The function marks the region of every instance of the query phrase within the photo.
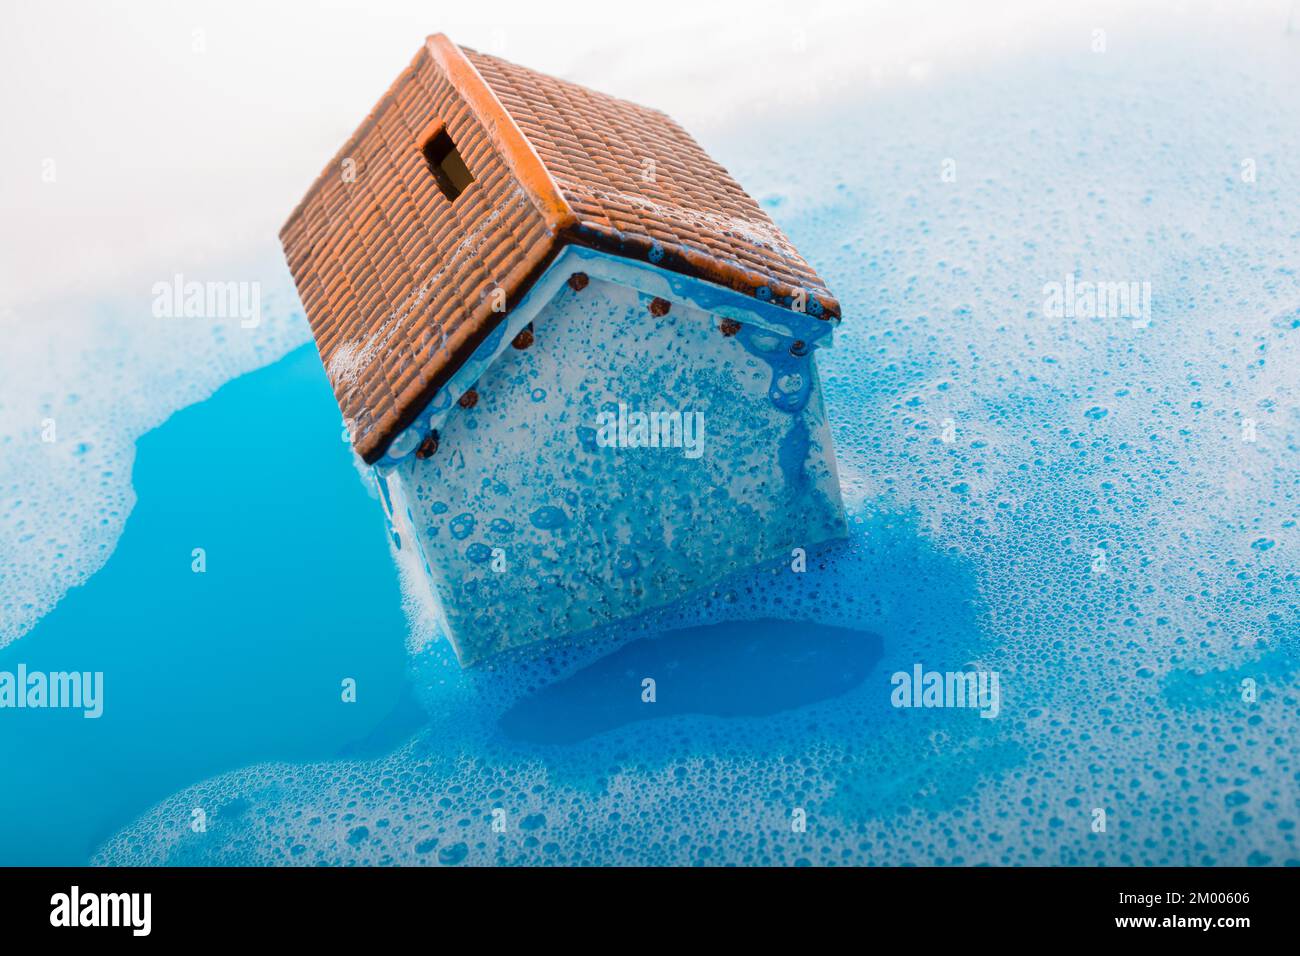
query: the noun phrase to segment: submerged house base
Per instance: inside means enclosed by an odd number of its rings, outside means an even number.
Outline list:
[[[725,289],[582,248],[570,246],[377,465],[397,546],[419,548],[443,627],[464,665],[528,643],[584,631],[677,599],[742,569],[845,534],[833,452],[813,362],[816,341],[830,326],[811,317],[771,308]]]

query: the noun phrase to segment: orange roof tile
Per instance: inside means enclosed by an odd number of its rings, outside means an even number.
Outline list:
[[[374,463],[505,315],[492,308],[503,292],[508,312],[565,244],[575,243],[638,259],[792,308],[800,291],[818,317],[838,319],[840,306],[764,211],[681,127],[663,114],[460,47],[442,35],[432,36],[299,203],[281,231],[282,245],[330,380],[359,454]],[[425,145],[445,130],[474,178],[453,201],[445,195],[423,154]]]

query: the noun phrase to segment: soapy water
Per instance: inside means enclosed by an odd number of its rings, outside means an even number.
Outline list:
[[[739,137],[717,151],[764,202],[841,298],[846,318],[833,350],[818,356],[850,519],[850,541],[813,557],[805,576],[770,568],[728,581],[695,607],[670,609],[599,645],[462,673],[443,643],[423,644],[412,664],[428,727],[381,760],[259,766],[204,782],[161,804],[103,847],[97,861],[347,863],[843,863],[1278,864],[1295,862],[1297,653],[1297,378],[1300,338],[1295,165],[1298,105],[1285,78],[1294,40],[1267,39],[1247,57],[1181,35],[1149,48],[1140,60],[1053,51],[965,79],[830,107],[791,141]],[[656,711],[639,700],[642,678],[655,677],[659,701],[671,695],[676,671],[696,681],[710,654],[657,632],[762,619],[776,660],[822,642],[850,673],[842,692],[728,714],[697,701]],[[941,669],[981,668],[1002,674],[1001,716],[989,721],[963,709],[892,709],[887,676],[918,663]],[[1096,281],[1151,281],[1155,315],[1142,329],[1124,317],[1055,319],[1043,313],[1043,286],[1068,274]],[[199,837],[176,825],[186,807],[238,802],[244,809]],[[880,661],[856,684],[852,666],[872,666],[861,645],[837,652],[821,628],[880,635]],[[1244,156],[1268,173],[1249,185],[1240,178]],[[599,703],[621,677],[630,704]],[[744,689],[756,677],[741,656],[733,680]],[[956,181],[942,179],[944,158],[956,159]]]
[[[889,642],[870,632],[825,621],[866,619],[887,624],[909,650],[941,659],[972,660],[977,638],[968,600],[948,600],[951,592],[970,593],[961,568],[922,544],[908,516],[876,516],[865,529],[879,544],[874,554],[843,544],[809,555],[810,573],[798,577],[784,566],[737,576],[698,607],[652,613],[625,630],[592,635],[591,643],[555,649],[543,656],[507,655],[492,667],[462,670],[444,641],[430,646],[414,658],[413,682],[429,723],[405,745],[380,760],[261,766],[210,781],[165,802],[102,849],[96,861],[335,863],[624,863],[682,861],[717,862],[735,850],[749,862],[794,862],[817,851],[809,836],[788,842],[790,806],[813,807],[834,795],[817,755],[830,741],[859,738],[862,726],[884,728],[901,714],[867,686]],[[939,760],[935,726],[964,726],[977,734],[964,748],[988,748],[983,729],[946,711],[937,724],[901,720],[890,735]],[[862,577],[894,582],[863,595],[828,595],[814,576],[834,561]],[[204,834],[171,823],[195,807],[223,807],[232,803],[244,809],[238,815],[210,814]],[[799,605],[819,607],[823,623],[776,617]],[[752,845],[731,847],[706,837],[719,824],[735,828],[735,838]],[[646,676],[656,679],[656,703],[642,703]],[[754,826],[774,828],[771,846],[752,838]],[[505,811],[506,831],[492,833],[493,810]],[[762,782],[775,788],[754,803],[751,790]],[[713,625],[681,628],[702,611]],[[890,567],[907,567],[918,580],[905,582]],[[373,798],[380,812],[359,809]],[[883,748],[871,760],[889,760]]]
[[[69,301],[9,308],[0,300],[0,325],[6,329],[6,345],[0,352],[0,649],[25,633],[72,588],[88,580],[110,557],[136,500],[130,477],[137,439],[179,409],[208,397],[225,381],[276,360],[310,337],[286,270],[270,248],[254,261],[230,261],[193,279],[222,278],[258,283],[262,308],[256,327],[244,327],[238,315],[164,318],[153,315],[152,282],[174,279],[170,268],[109,299]]]
[[[777,566],[734,576],[694,605],[669,608],[580,645],[464,671],[433,632],[417,569],[399,565],[411,623],[411,686],[424,726],[394,749],[311,763],[264,763],[208,778],[163,800],[100,847],[96,863],[594,863],[1295,864],[1298,607],[1300,293],[1296,162],[1295,37],[1203,38],[1147,33],[1141,58],[1048,49],[972,75],[830,104],[786,139],[758,129],[706,144],[759,197],[840,298],[846,318],[832,350],[817,355],[849,518],[849,541],[809,555],[806,574]],[[891,707],[889,675],[914,666],[988,670],[1001,674],[1001,713]],[[1125,317],[1057,318],[1044,313],[1044,285],[1072,274],[1084,281],[1151,281],[1154,313],[1143,328]],[[193,807],[209,808],[206,833],[189,828]],[[748,632],[765,654],[749,657],[737,646]],[[644,678],[655,679],[656,703],[641,702]],[[775,685],[775,661],[790,673],[790,685]],[[821,658],[793,671],[802,648]],[[1243,181],[1243,159],[1253,160],[1257,180]]]
[[[500,729],[511,739],[547,744],[575,743],[637,721],[700,713],[731,717],[776,713],[835,697],[860,684],[879,660],[879,637],[843,628],[769,619],[759,619],[675,630],[622,647],[565,680],[547,686],[518,702],[499,719]],[[646,675],[669,672],[664,700],[658,700],[656,682],[654,707],[646,707],[650,687],[643,686],[641,694],[628,693],[628,675]]]
[[[90,721],[75,711],[0,710],[0,862],[10,865],[82,864],[96,845],[149,806],[192,781],[257,761],[385,754],[422,722],[407,704],[402,596],[389,564],[383,523],[373,520],[377,503],[356,476],[315,347],[307,345],[267,368],[233,379],[207,400],[185,408],[139,439],[129,480],[139,498],[110,557],[85,585],[73,589],[23,637],[0,650],[0,672],[80,670],[102,673],[101,715]],[[340,704],[344,676],[360,688],[355,704]],[[269,409],[297,426],[283,430],[265,416]],[[372,642],[371,630],[395,636],[389,642]]]

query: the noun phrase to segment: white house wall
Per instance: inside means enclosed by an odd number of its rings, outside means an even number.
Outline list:
[[[438,451],[427,460],[408,455],[385,473],[393,518],[403,546],[420,545],[446,632],[467,665],[507,648],[590,629],[681,597],[734,571],[844,534],[832,446],[811,356],[799,363],[789,357],[792,341],[752,325],[736,336],[723,336],[715,316],[678,301],[659,319],[650,314],[651,295],[595,276],[581,292],[563,285],[533,316],[534,345],[523,351],[506,345],[474,384],[478,402],[469,410],[455,405],[440,418]],[[696,458],[685,447],[619,447],[631,434],[603,429],[602,411],[617,414],[621,403],[626,414],[657,412],[703,415],[703,439]]]

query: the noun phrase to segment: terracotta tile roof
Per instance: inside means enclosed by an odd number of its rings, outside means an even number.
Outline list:
[[[586,245],[717,283],[787,308],[804,306],[819,317],[838,319],[839,303],[766,214],[692,138],[666,115],[469,50],[438,34],[430,39],[321,175],[281,230],[282,244],[332,386],[361,456],[375,462],[505,314],[492,309],[503,293],[508,311],[567,242]],[[445,129],[474,179],[453,201],[448,199],[426,160],[423,148]]]

